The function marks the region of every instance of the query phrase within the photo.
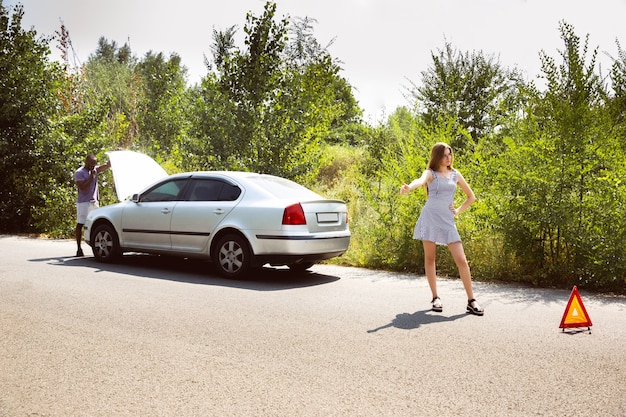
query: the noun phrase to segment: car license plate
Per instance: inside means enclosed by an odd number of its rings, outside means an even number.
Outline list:
[[[317,217],[318,223],[325,223],[336,222],[340,219],[338,213],[317,213]]]

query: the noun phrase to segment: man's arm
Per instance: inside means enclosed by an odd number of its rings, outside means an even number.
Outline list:
[[[111,167],[111,163],[109,159],[106,164],[101,165],[96,168],[98,173],[100,173],[107,170]]]
[[[90,185],[94,179],[95,177],[96,171],[95,169],[91,171],[89,171],[87,178],[83,179],[75,179],[76,184],[79,190],[82,191],[87,191]]]

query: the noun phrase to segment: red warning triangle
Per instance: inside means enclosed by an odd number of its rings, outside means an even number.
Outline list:
[[[559,328],[586,327],[592,326],[592,323],[588,315],[576,286],[574,286],[560,324]]]

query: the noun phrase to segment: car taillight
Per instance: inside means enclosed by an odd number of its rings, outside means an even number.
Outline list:
[[[306,220],[304,212],[300,203],[296,203],[285,208],[283,215],[282,224],[285,225],[306,225]]]

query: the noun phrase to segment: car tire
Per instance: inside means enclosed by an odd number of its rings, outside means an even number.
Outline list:
[[[92,237],[92,243],[91,243],[93,254],[97,261],[105,263],[111,263],[117,261],[121,255],[119,240],[117,234],[112,226],[108,224],[102,224],[95,227]]]
[[[249,270],[251,254],[247,241],[242,237],[236,234],[229,234],[220,238],[216,246],[213,256],[213,261],[220,275],[232,279],[236,279],[240,278]]]

